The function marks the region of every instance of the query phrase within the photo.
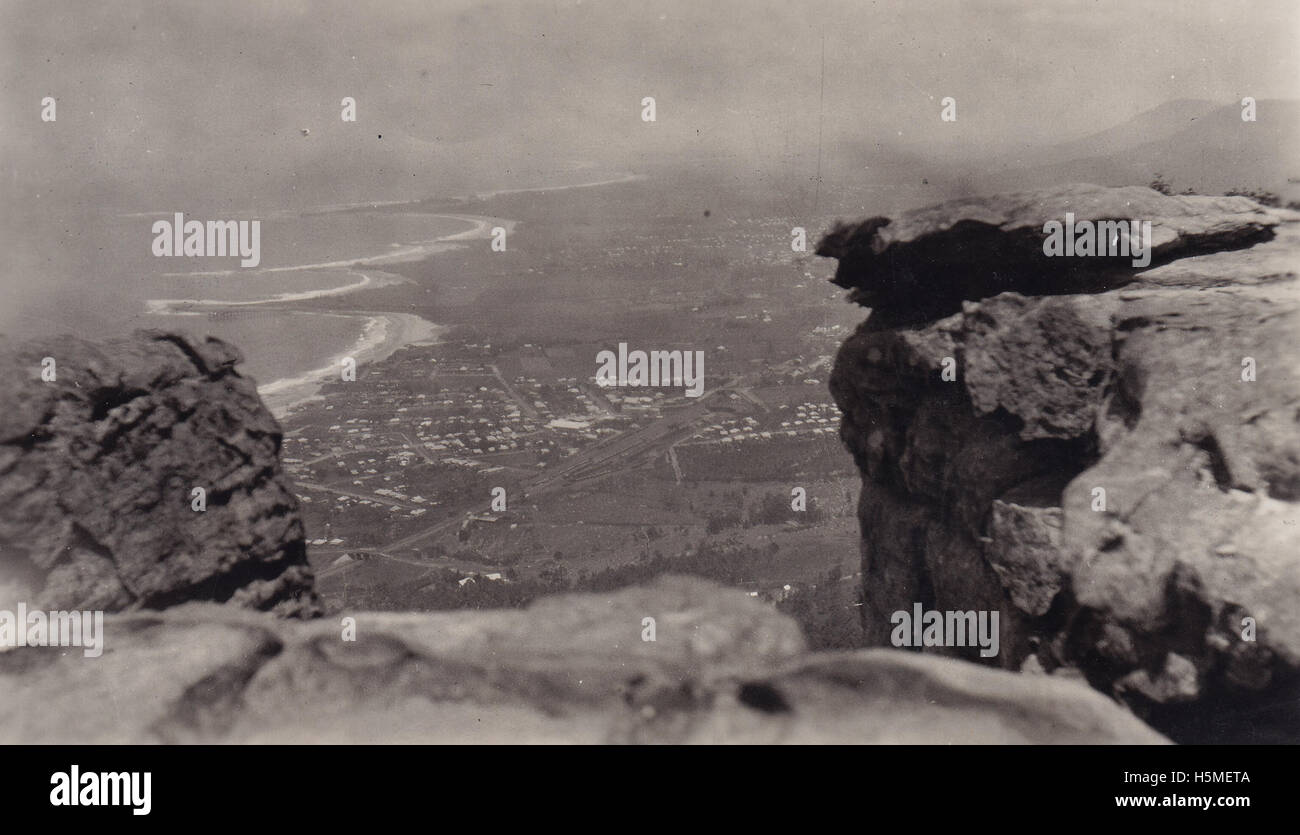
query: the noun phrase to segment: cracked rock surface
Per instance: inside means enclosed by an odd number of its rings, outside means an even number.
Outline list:
[[[928,742],[1165,742],[1122,707],[1075,681],[1018,675],[947,659],[884,651],[810,655],[794,621],[740,592],[695,579],[669,578],[618,593],[544,598],[525,610],[394,613],[346,612],[328,619],[274,617],[316,612],[295,499],[278,465],[279,427],[235,368],[239,355],[223,342],[141,332],[131,339],[97,345],[69,339],[0,350],[5,373],[0,426],[0,608],[107,609],[100,657],[86,657],[81,647],[0,649],[0,743],[394,742]],[[207,489],[207,511],[192,510],[191,489]],[[45,356],[56,358],[57,380],[39,378]],[[641,640],[646,617],[656,620],[656,641]],[[344,640],[343,616],[354,618],[355,640]]]
[[[0,608],[12,610],[18,600],[32,608],[125,610],[159,609],[190,600],[226,601],[287,615],[310,615],[317,610],[296,499],[279,465],[280,427],[260,401],[254,383],[234,370],[241,358],[235,348],[213,338],[202,341],[170,333],[141,331],[129,338],[95,344],[70,337],[18,344],[0,340],[0,598]],[[194,488],[203,488],[206,510],[197,513],[192,506]],[[54,380],[42,378],[51,358]]]
[[[997,609],[1003,614],[1000,665],[1082,676],[1177,740],[1296,741],[1300,730],[1300,298],[1300,216],[1243,198],[1167,197],[1147,189],[1069,186],[1051,190],[964,200],[833,230],[818,251],[840,259],[835,283],[855,289],[850,298],[873,307],[871,315],[841,347],[830,383],[842,415],[841,435],[863,474],[860,506],[865,630],[872,644],[889,645],[890,614],[918,603],[941,610]],[[1144,271],[1041,256],[1042,225],[1070,210],[1080,217],[1152,219],[1157,265]],[[1081,272],[1107,281],[1080,281]]]
[[[1052,220],[1063,224],[1071,214],[1076,223],[1150,221],[1151,266],[1202,252],[1241,247],[1271,238],[1283,215],[1244,197],[1165,195],[1145,187],[1116,188],[1079,184],[1023,192],[966,198],[837,227],[822,238],[816,253],[840,261],[833,283],[851,290],[850,299],[873,309],[878,320],[890,315],[896,323],[914,323],[956,312],[962,300],[976,300],[1009,291],[1038,295],[1110,289],[1133,281],[1133,254],[1053,258],[1044,255],[1044,224]],[[1119,246],[1121,230],[1111,225],[1096,228],[1097,234]]]
[[[953,660],[885,650],[808,654],[795,621],[743,593],[694,578],[664,577],[647,586],[606,594],[576,594],[542,599],[525,610],[440,613],[354,612],[356,641],[344,640],[341,619],[282,619],[229,606],[190,604],[162,612],[119,614],[106,619],[103,657],[85,659],[77,649],[21,648],[0,652],[0,741],[7,743],[328,743],[1103,743],[1154,744],[1166,742],[1122,707],[1077,681],[1010,673]],[[644,617],[656,618],[656,641],[642,641]]]

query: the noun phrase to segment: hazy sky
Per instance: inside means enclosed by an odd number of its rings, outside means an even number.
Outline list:
[[[534,184],[552,173],[595,162],[603,170],[630,170],[680,154],[723,156],[745,165],[779,165],[845,139],[898,142],[917,149],[957,142],[970,150],[1063,139],[1109,126],[1173,98],[1300,98],[1297,2],[1091,0],[718,2],[711,0],[336,2],[84,2],[0,0],[0,140],[12,193],[78,191],[82,199],[153,209],[181,195],[262,204],[406,197],[473,182]],[[58,100],[58,122],[40,122],[40,99],[49,94]],[[342,96],[356,97],[359,121],[351,125],[339,119]],[[938,121],[942,97],[958,99],[958,123]],[[656,97],[658,122],[640,122],[641,97]]]

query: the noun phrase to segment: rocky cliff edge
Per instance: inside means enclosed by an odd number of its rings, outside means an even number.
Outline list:
[[[1004,648],[995,663],[1006,668],[1081,676],[1178,740],[1295,741],[1300,730],[1300,424],[1300,216],[1239,197],[1166,196],[1145,188],[1111,189],[1082,185],[962,201],[837,227],[821,244],[820,254],[839,259],[835,282],[874,310],[838,353],[830,388],[843,413],[841,435],[863,474],[860,514],[865,629],[872,644],[889,645],[890,613],[921,603],[927,609],[1001,611]],[[1069,213],[1081,221],[1138,219],[1152,222],[1153,266],[1137,270],[1128,258],[1047,257],[1043,249],[1045,224]]]

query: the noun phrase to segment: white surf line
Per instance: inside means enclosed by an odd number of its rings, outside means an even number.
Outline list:
[[[508,232],[512,232],[518,221],[500,218],[470,215],[435,215],[439,217],[450,218],[474,223],[475,227],[469,230],[440,238],[438,242],[451,242],[474,239],[484,239],[492,237],[490,231],[493,226],[502,226]]]
[[[320,214],[329,214],[352,211],[363,209],[375,209],[417,204],[425,201],[406,199],[402,200],[380,201],[363,201],[351,203],[327,204],[314,206],[301,210],[300,214],[308,216]]]
[[[385,201],[362,201],[353,203],[320,205],[298,209],[283,209],[260,212],[225,212],[229,214],[256,216],[250,219],[309,216],[313,214],[326,214],[372,208],[372,209],[422,205],[435,198],[418,198],[407,200]],[[648,176],[640,174],[626,174],[619,177],[597,181],[572,184],[496,190],[485,192],[475,192],[445,199],[449,200],[492,197],[509,194],[542,192],[589,188],[645,180]],[[143,211],[137,212],[118,213],[115,217],[128,218],[152,217],[161,218],[170,218],[174,211]],[[451,215],[431,215],[439,217],[451,217]]]
[[[597,181],[569,184],[498,190],[483,192],[475,192],[444,198],[425,198],[397,201],[366,201],[349,204],[330,204],[303,211],[324,214],[370,208],[385,208],[405,206],[417,207],[428,203],[433,200],[444,200],[448,201],[482,199],[511,194],[557,191],[588,188],[632,182],[648,179],[647,175],[637,174],[626,174],[619,177]],[[431,216],[465,218],[478,216],[458,216],[439,214]],[[140,216],[153,216],[153,213],[141,213]],[[421,215],[427,212],[413,212]]]
[[[510,194],[530,193],[571,190],[596,187],[638,181],[647,179],[646,175],[636,174],[628,174],[620,177],[598,181],[565,185],[510,189],[505,189],[486,192],[477,192],[472,196],[481,199]]]
[[[381,266],[385,264],[409,262],[443,251],[445,247],[469,240],[490,238],[492,226],[503,226],[508,232],[514,229],[517,221],[483,216],[438,214],[432,216],[471,223],[470,229],[444,236],[419,245],[403,247],[398,251],[348,260],[262,269],[254,271],[228,270],[162,274],[169,277],[224,276],[238,274],[249,276],[258,273],[272,273],[317,270],[342,269],[359,276],[359,280],[353,283],[329,289],[282,293],[266,298],[244,301],[207,299],[150,299],[145,302],[147,314],[173,315],[188,308],[237,307],[286,303],[347,294],[366,288],[374,283],[374,277],[353,268],[361,266]]]
[[[278,304],[346,294],[368,287],[375,282],[371,276],[348,268],[348,272],[360,276],[360,280],[353,283],[329,289],[305,291],[294,293],[282,293],[268,298],[238,301],[234,300],[196,299],[150,299],[145,302],[147,312],[152,314],[175,315],[175,308],[198,307],[238,307],[271,304]]]
[[[279,379],[257,387],[259,394],[275,394],[288,389],[311,385],[323,378],[337,373],[340,361],[345,357],[352,357],[364,362],[366,355],[379,349],[389,337],[388,328],[395,323],[384,315],[352,314],[340,314],[350,318],[365,318],[361,335],[351,347],[333,357],[326,364],[293,377]]]
[[[385,312],[381,313],[360,312],[341,314],[319,314],[365,319],[362,334],[350,349],[335,355],[327,364],[291,377],[278,379],[258,386],[258,391],[275,417],[282,420],[294,409],[303,404],[319,398],[320,387],[326,382],[337,378],[340,363],[344,357],[351,357],[360,365],[380,361],[406,346],[414,344],[429,344],[438,340],[444,328],[414,314]]]
[[[231,269],[211,271],[172,272],[160,274],[164,277],[251,275],[263,273],[276,273],[312,270],[322,270],[363,266],[378,266],[433,254],[429,248],[447,242],[455,242],[472,238],[489,237],[487,233],[494,222],[501,223],[500,219],[476,216],[440,215],[429,216],[463,221],[474,225],[469,230],[440,237],[424,243],[407,246],[395,251],[343,260],[276,267],[259,268],[255,270]]]

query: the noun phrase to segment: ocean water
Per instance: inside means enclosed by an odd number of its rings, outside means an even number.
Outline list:
[[[473,229],[473,223],[443,216],[397,211],[356,211],[321,213],[186,214],[186,220],[261,220],[259,267],[241,268],[237,257],[157,257],[152,254],[154,220],[172,218],[172,211],[155,214],[50,216],[7,252],[0,331],[21,338],[67,333],[94,339],[117,335],[139,328],[163,328],[215,336],[236,344],[246,359],[240,370],[263,384],[297,376],[321,366],[358,343],[371,316],[311,313],[312,294],[400,280],[366,265],[390,259],[414,259],[450,246],[438,239]],[[279,299],[274,308],[258,302]]]

